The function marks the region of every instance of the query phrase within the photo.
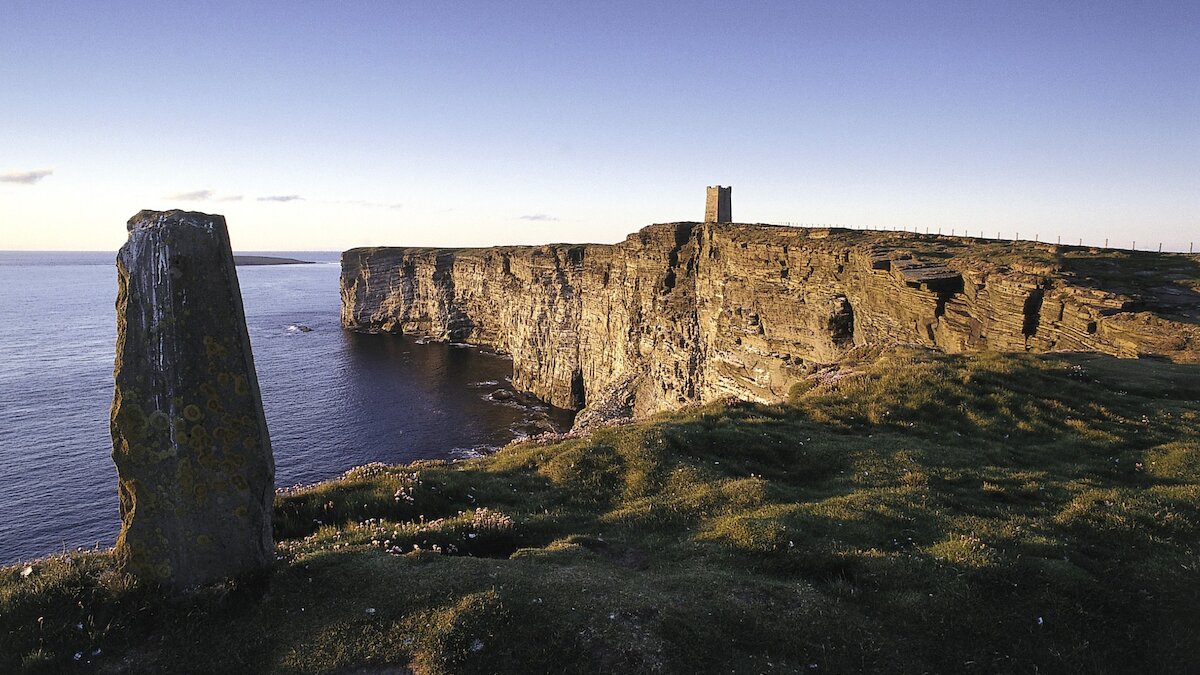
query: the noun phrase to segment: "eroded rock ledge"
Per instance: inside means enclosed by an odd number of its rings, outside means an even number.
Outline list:
[[[989,350],[1088,350],[1126,357],[1153,355],[1189,362],[1200,362],[1200,258],[896,233],[736,224],[673,223],[648,226],[615,245],[551,245],[470,249],[357,248],[342,254],[342,324],[351,330],[399,333],[470,342],[512,354],[514,385],[560,407],[582,409],[576,426],[615,416],[646,414],[728,396],[767,402],[779,401],[816,364],[833,362],[855,346],[885,342],[913,343],[951,352]]]

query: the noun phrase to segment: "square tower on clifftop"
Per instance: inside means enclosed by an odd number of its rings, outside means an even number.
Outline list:
[[[731,187],[719,186],[707,186],[705,222],[727,223],[732,222],[731,215]]]

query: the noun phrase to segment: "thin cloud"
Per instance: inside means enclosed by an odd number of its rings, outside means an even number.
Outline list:
[[[257,197],[257,201],[266,202],[288,202],[300,200],[304,200],[301,196],[295,195],[278,195],[274,196]]]
[[[35,171],[17,172],[13,172],[0,175],[0,182],[23,184],[30,185],[35,184],[47,177],[53,174],[54,170],[33,170]]]
[[[168,199],[175,201],[206,201],[213,198],[213,190],[205,189],[171,195]]]
[[[521,217],[518,218],[522,220],[544,222],[557,221],[560,219],[543,213],[536,214],[519,216]]]
[[[331,203],[340,204],[360,206],[371,208],[379,208],[396,209],[403,208],[403,203],[384,203],[361,200],[337,200]]]
[[[217,201],[222,202],[229,202],[242,201],[244,196],[240,195],[233,195],[219,198]]]

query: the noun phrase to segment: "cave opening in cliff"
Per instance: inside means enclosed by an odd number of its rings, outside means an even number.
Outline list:
[[[832,343],[838,347],[852,346],[854,341],[854,324],[855,320],[854,311],[849,299],[844,296],[836,296],[833,301],[833,307],[827,325]]]
[[[586,406],[586,395],[585,384],[583,374],[581,369],[575,369],[572,375],[571,384],[571,407],[575,410],[579,410]]]
[[[676,284],[676,274],[674,270],[670,269],[663,278],[662,285],[662,293],[665,294],[673,290]]]
[[[1031,337],[1036,335],[1040,319],[1040,313],[1043,302],[1044,292],[1042,289],[1036,289],[1025,299],[1023,310],[1024,318],[1022,332],[1025,337]]]

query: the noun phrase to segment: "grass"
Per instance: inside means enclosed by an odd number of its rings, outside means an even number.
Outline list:
[[[786,405],[714,404],[553,443],[524,443],[470,462],[361,467],[336,480],[277,498],[278,565],[268,580],[218,585],[169,600],[115,572],[107,554],[60,556],[0,570],[0,672],[404,672],[921,672],[1189,672],[1200,657],[1200,367],[1082,355],[943,355],[911,350],[873,353],[816,374]]]

